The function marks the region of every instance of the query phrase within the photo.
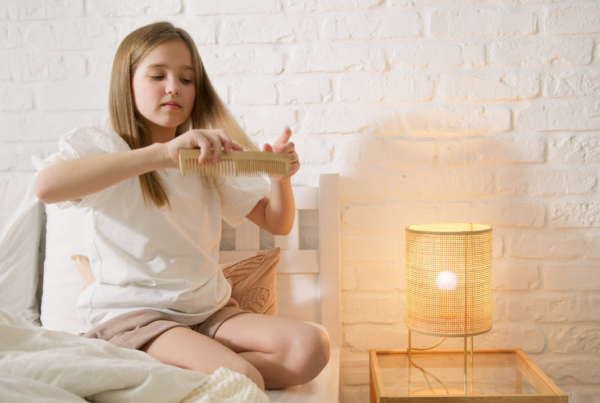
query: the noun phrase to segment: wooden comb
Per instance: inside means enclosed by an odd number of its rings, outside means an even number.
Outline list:
[[[228,154],[223,153],[220,157],[217,163],[206,162],[201,165],[198,161],[200,149],[179,149],[179,162],[181,174],[184,176],[191,174],[203,176],[260,176],[264,174],[273,175],[280,175],[286,177],[289,175],[290,158],[288,153],[272,153],[252,151],[232,151]]]

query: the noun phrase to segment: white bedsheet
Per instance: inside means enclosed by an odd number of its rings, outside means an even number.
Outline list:
[[[46,330],[31,324],[25,320],[0,309],[0,401],[55,402],[85,402],[84,398],[98,402],[203,402],[253,402],[268,403],[268,398],[248,378],[223,368],[209,376],[163,364],[142,352],[119,348],[105,341],[88,339],[62,332]]]

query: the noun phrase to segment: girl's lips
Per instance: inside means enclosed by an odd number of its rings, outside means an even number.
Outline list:
[[[162,104],[162,106],[168,109],[174,110],[182,108],[181,107],[180,105],[176,103],[169,102],[167,103]]]

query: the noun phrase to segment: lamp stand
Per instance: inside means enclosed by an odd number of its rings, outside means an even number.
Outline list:
[[[409,397],[411,394],[411,369],[413,365],[425,373],[424,369],[413,363],[412,358],[412,350],[419,351],[424,351],[433,349],[443,343],[446,339],[446,336],[439,342],[431,346],[422,348],[412,348],[412,332],[410,328],[408,330],[408,361],[409,369],[408,373],[409,389]],[[465,396],[469,394],[467,389],[468,383],[467,381],[468,377],[468,355],[467,340],[469,336],[464,336],[464,373],[464,394]],[[473,336],[470,336],[470,362],[471,367],[470,378],[470,394],[473,394],[473,381],[474,347]],[[447,393],[449,393],[447,388],[443,386]],[[433,389],[430,384],[429,386],[432,391]],[[436,378],[439,382],[443,384],[440,380]],[[430,382],[426,379],[428,384]]]

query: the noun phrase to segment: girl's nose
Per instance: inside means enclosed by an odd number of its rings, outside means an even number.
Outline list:
[[[178,80],[169,80],[166,87],[166,93],[169,94],[173,94],[178,95],[180,91],[180,87],[178,82],[176,81]]]

